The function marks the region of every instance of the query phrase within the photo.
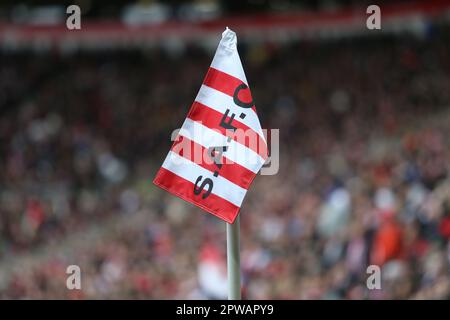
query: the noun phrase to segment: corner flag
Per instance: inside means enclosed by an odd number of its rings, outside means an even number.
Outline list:
[[[197,96],[165,160],[153,181],[155,185],[199,207],[229,223],[233,223],[238,214],[243,200],[250,185],[267,158],[267,144],[259,120],[237,49],[236,33],[227,28],[223,34],[212,62]]]

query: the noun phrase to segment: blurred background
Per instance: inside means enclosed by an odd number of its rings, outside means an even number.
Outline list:
[[[170,133],[181,125],[209,66],[223,29],[227,26],[238,33],[238,47],[263,128],[280,128],[280,169],[278,175],[257,177],[245,200],[241,212],[241,256],[244,299],[450,299],[450,1],[410,1],[295,0],[273,1],[116,1],[112,3],[88,1],[3,1],[0,5],[0,299],[213,299],[226,297],[226,247],[224,222],[155,187],[151,182],[171,146]],[[81,268],[82,291],[66,289],[66,266],[74,264]],[[81,30],[66,29],[66,5],[77,4],[81,10]],[[366,268],[373,263],[381,267],[382,290],[368,290]],[[376,3],[381,9],[381,30],[366,29],[367,5]]]

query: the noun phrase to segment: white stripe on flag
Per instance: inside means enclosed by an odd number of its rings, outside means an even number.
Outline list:
[[[236,44],[233,51],[225,50],[221,50],[220,43],[212,62],[210,66],[216,69],[226,73],[236,78],[237,78],[243,82],[248,85],[248,83],[240,59],[239,54],[238,56]]]
[[[236,114],[236,120],[244,124],[256,132],[265,141],[266,141],[263,133],[261,127],[257,114],[252,110],[247,111],[244,119],[239,118],[239,116],[244,109],[240,107],[234,103],[233,98],[213,88],[209,87],[205,85],[202,85],[195,100],[196,101],[224,114],[228,108],[230,110],[229,115],[232,113]]]
[[[210,129],[199,122],[187,118],[179,132],[180,135],[192,140],[206,148],[213,147],[228,146],[227,150],[223,154],[225,157],[255,173],[257,173],[265,161],[261,156],[252,150],[237,142],[235,140],[227,141],[227,137],[215,130]]]
[[[165,160],[162,167],[168,170],[184,179],[189,181],[194,184],[199,176],[208,177],[212,177],[212,172],[203,168],[195,163],[171,151],[170,151]],[[242,206],[241,205],[247,190],[246,190],[226,179],[220,176],[214,178],[214,185],[211,192],[216,195],[230,202],[238,207]]]

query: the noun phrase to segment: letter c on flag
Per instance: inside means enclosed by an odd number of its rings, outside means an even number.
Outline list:
[[[243,83],[236,87],[236,88],[233,95],[233,99],[235,104],[243,108],[252,108],[254,104],[253,102],[253,98],[249,103],[246,103],[240,100],[238,96],[240,91],[244,89],[247,89],[248,91],[248,86],[244,83]]]

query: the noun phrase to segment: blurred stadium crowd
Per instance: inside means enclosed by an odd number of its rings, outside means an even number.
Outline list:
[[[329,299],[399,299],[450,299],[450,28],[441,25],[422,38],[383,36],[281,44],[240,44],[241,56],[264,128],[280,128],[280,171],[276,176],[258,176],[244,203],[241,218],[241,247],[244,298]],[[98,51],[66,54],[59,52],[1,52],[0,62],[0,298],[226,298],[225,224],[155,187],[150,183],[170,147],[170,133],[181,125],[212,58],[213,53],[191,44],[182,51],[172,52],[158,49]],[[66,265],[78,264],[82,271],[82,291],[66,290]],[[382,273],[382,290],[368,290],[366,267],[371,264],[380,265]]]

